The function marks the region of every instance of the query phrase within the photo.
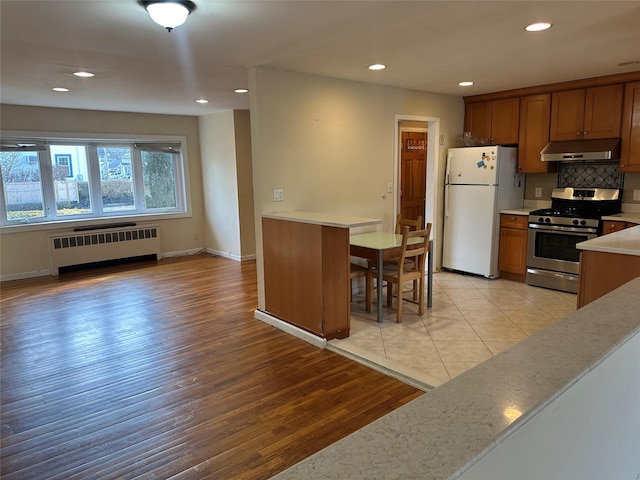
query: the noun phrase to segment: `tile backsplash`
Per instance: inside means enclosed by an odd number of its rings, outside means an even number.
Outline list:
[[[601,188],[622,189],[624,185],[624,174],[619,172],[619,166],[617,162],[596,161],[594,162],[560,163],[558,167],[557,182],[557,187]]]

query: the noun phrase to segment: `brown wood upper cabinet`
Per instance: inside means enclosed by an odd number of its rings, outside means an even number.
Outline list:
[[[475,137],[479,139],[487,139],[491,144],[500,145],[510,145],[518,143],[519,103],[519,98],[504,99],[492,101],[471,103],[466,104],[465,109],[465,113],[464,132],[470,132]]]
[[[640,172],[640,81],[626,84],[625,89],[623,116],[623,122],[621,136],[621,149],[620,172]]]
[[[557,168],[555,162],[543,162],[540,158],[540,152],[549,141],[551,102],[551,93],[525,96],[520,98],[520,112],[518,154],[518,172],[523,173],[547,173]]]
[[[624,88],[623,84],[608,85],[579,89],[554,92],[552,96],[550,140],[555,141],[610,138],[620,137],[620,132],[622,116],[622,107]]]

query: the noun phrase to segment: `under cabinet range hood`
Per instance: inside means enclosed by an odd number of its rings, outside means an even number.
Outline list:
[[[587,161],[608,160],[615,161],[619,160],[620,146],[620,139],[616,138],[610,139],[579,140],[571,141],[553,141],[547,144],[541,152],[541,161],[557,161],[564,162]]]

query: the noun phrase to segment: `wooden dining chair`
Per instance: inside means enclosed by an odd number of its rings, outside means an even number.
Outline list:
[[[349,294],[349,303],[352,303],[352,280],[355,278],[365,277],[365,296],[366,312],[372,312],[372,292],[373,291],[372,284],[373,280],[372,275],[372,271],[366,266],[355,263],[350,263],[350,271]]]
[[[396,289],[397,305],[396,320],[399,324],[402,320],[402,312],[403,300],[418,304],[418,312],[421,316],[424,312],[424,299],[425,291],[424,284],[426,257],[429,251],[429,239],[432,224],[428,223],[424,229],[412,231],[405,225],[402,232],[403,237],[400,257],[396,265],[385,265],[383,272],[383,280],[387,286],[387,306],[391,307],[394,295],[394,284]],[[411,299],[405,298],[404,293],[404,283],[411,281],[413,294]],[[409,244],[409,241],[414,238],[421,238],[420,243]]]
[[[397,234],[402,234],[404,226],[408,226],[411,231],[419,230],[424,228],[423,223],[423,217],[419,216],[415,219],[403,218],[401,214],[397,214],[395,232]],[[417,295],[417,281],[414,281],[413,288],[413,300],[416,301],[418,300]],[[384,263],[390,263],[397,264],[397,259],[390,259]]]
[[[409,230],[418,230],[423,228],[423,217],[419,216],[415,219],[403,218],[401,214],[397,214],[395,230],[395,234],[402,234],[403,226],[409,226]]]

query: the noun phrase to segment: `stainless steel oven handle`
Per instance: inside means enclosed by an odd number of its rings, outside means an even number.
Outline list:
[[[592,227],[584,228],[580,228],[567,226],[549,225],[543,225],[539,224],[529,223],[529,228],[542,231],[550,231],[570,233],[597,234],[597,228],[590,228]]]

